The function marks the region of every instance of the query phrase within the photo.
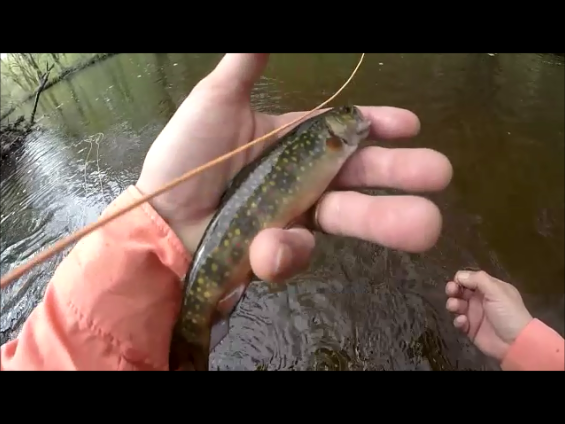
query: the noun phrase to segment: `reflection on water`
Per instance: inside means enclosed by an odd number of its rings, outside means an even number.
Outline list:
[[[563,165],[564,131],[563,59],[548,55],[426,54],[369,54],[354,81],[340,97],[339,102],[400,106],[416,111],[422,122],[422,135],[404,143],[408,147],[429,147],[448,155],[456,170],[452,185],[442,194],[430,196],[442,209],[445,229],[437,246],[425,254],[415,255],[389,250],[360,241],[320,235],[316,257],[309,270],[283,287],[274,287],[258,282],[251,285],[233,318],[231,332],[212,354],[211,367],[223,369],[258,369],[383,370],[412,369],[435,370],[497,368],[452,328],[450,315],[445,312],[444,284],[460,267],[479,267],[517,285],[533,312],[563,334],[564,305],[563,284],[564,185]],[[136,179],[146,152],[154,138],[200,78],[214,68],[220,54],[121,54],[83,71],[46,91],[40,98],[38,117],[45,130],[27,143],[17,155],[16,166],[3,166],[1,188],[1,259],[2,275],[60,237],[96,219],[109,202]],[[258,110],[274,113],[309,109],[326,99],[344,82],[359,58],[354,54],[273,54],[268,69],[254,89],[253,104]],[[38,267],[2,292],[1,341],[13,336],[40,297],[61,256]]]

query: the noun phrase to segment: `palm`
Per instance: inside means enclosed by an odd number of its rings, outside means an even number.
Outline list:
[[[193,169],[229,152],[274,129],[274,120],[270,116],[253,112],[248,97],[232,93],[219,86],[212,89],[208,85],[204,91],[197,85],[168,125],[173,128],[181,124],[183,128],[182,134],[187,134],[191,138],[168,137],[166,128],[161,134],[152,147],[157,154],[148,155],[148,161],[152,160],[157,164],[162,162],[158,152],[183,151],[190,151],[195,153],[190,155],[180,155],[168,159],[169,166],[166,172],[161,169],[159,180],[150,182],[157,188]],[[182,210],[182,219],[188,222],[202,220],[212,213],[229,180],[246,164],[260,153],[264,147],[263,142],[215,166],[213,171],[205,171],[159,197],[159,202],[167,205],[167,209],[175,209],[178,216]],[[182,116],[184,120],[176,122],[176,118]],[[145,166],[152,166],[146,162]]]
[[[441,226],[441,217],[436,207],[425,199],[413,196],[374,197],[345,189],[380,186],[415,192],[443,189],[451,177],[451,166],[445,157],[425,149],[411,151],[373,147],[361,150],[343,169],[335,186],[341,190],[324,197],[317,205],[317,225],[325,232],[359,238],[395,249],[418,252],[428,249],[437,239]],[[191,170],[203,165],[302,115],[298,112],[276,116],[253,112],[250,104],[251,90],[267,65],[268,54],[227,54],[211,73],[197,84],[155,141],[147,155],[136,187],[143,193],[152,193]],[[266,145],[265,141],[246,150],[150,200],[150,204],[176,234],[188,252],[194,252],[228,182],[243,166],[258,155]],[[279,278],[307,265],[315,241],[311,232],[297,225],[288,230],[267,229],[256,238],[250,257],[255,274],[264,279]],[[372,138],[390,140],[411,137],[418,133],[419,121],[413,113],[398,108],[366,106],[361,108],[365,116],[372,124]],[[275,263],[283,246],[290,256],[282,263]]]
[[[488,309],[487,301],[481,293],[475,292],[469,301],[468,317],[469,321],[469,327],[468,336],[476,345],[481,351],[490,356],[497,358],[501,357],[507,348],[507,346],[497,334],[488,317]]]

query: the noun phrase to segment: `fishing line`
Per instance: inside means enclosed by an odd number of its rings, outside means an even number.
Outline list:
[[[206,170],[267,139],[285,129],[312,115],[316,111],[322,108],[336,98],[347,86],[351,81],[360,67],[366,53],[362,53],[359,62],[348,79],[336,93],[328,99],[313,109],[296,119],[236,149],[190,171],[181,176],[151,193],[144,196],[136,201],[113,212],[101,219],[84,227],[72,234],[58,241],[48,248],[30,260],[11,271],[0,279],[0,288],[3,288],[10,283],[23,275],[42,262],[65,249],[66,247],[128,212],[157,196],[164,193],[192,177]]]
[[[105,135],[102,133],[98,133],[95,135],[83,140],[91,145],[89,149],[85,160],[84,171],[84,191],[87,198],[88,196],[87,171],[89,157],[93,147],[93,143],[97,144],[96,145],[96,157],[97,173],[102,197],[104,197],[103,184],[102,186],[101,172],[99,162],[99,145],[101,140]],[[86,205],[86,201],[83,209],[83,213],[85,213]]]

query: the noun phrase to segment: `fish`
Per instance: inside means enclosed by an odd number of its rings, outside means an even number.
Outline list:
[[[214,322],[222,317],[218,310],[218,302],[228,294],[243,290],[251,281],[253,274],[250,263],[249,250],[251,243],[260,231],[269,228],[286,228],[316,204],[345,163],[369,135],[370,122],[364,118],[358,107],[346,105],[330,109],[301,123],[263,151],[261,155],[243,168],[230,182],[195,252],[191,266],[185,278],[180,314],[173,331],[171,342],[171,363],[177,369],[208,370],[211,339],[211,329]]]

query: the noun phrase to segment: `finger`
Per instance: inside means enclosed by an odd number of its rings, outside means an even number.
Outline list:
[[[313,234],[309,231],[303,228],[293,228],[286,230],[273,228],[265,230],[258,234],[253,241],[250,248],[250,259],[252,268],[255,274],[261,279],[267,281],[279,281],[287,279],[308,267],[311,255],[315,245],[315,240]]]
[[[462,314],[466,314],[469,306],[468,302],[464,300],[455,298],[449,298],[446,303],[446,309],[450,312],[455,313],[460,315]]]
[[[490,275],[483,271],[473,271],[463,270],[457,272],[454,278],[455,282],[464,287],[471,290],[477,290],[483,294],[486,295],[490,294],[496,286],[496,282]]]
[[[450,297],[460,297],[460,286],[456,283],[452,281],[449,281],[446,285],[445,290],[446,294]]]
[[[438,152],[428,149],[390,149],[378,147],[367,147],[358,152],[343,166],[334,183],[336,187],[374,187],[393,188],[406,191],[418,192],[427,191],[441,191],[451,182],[453,170],[448,158]]]
[[[382,196],[374,197],[354,192],[329,192],[321,199],[316,207],[317,225],[325,232],[337,235],[353,237],[380,244],[389,248],[412,252],[422,252],[432,247],[436,242],[440,233],[442,222],[439,210],[433,203],[426,199],[414,196]]]
[[[222,59],[211,73],[208,78],[216,83],[222,84],[227,89],[241,90],[244,95],[249,95],[254,84],[259,78],[267,65],[269,53],[227,53]]]
[[[468,333],[469,329],[469,321],[466,315],[460,315],[456,317],[455,317],[453,321],[453,323],[454,327],[465,333]]]
[[[389,140],[412,137],[418,134],[420,130],[420,122],[417,116],[412,112],[408,110],[399,108],[384,106],[359,106],[359,108],[365,118],[371,122],[371,129],[369,137],[373,139],[384,139]],[[272,129],[276,128],[304,115],[307,112],[292,112],[278,116],[271,116],[271,125]],[[328,108],[317,111],[313,116],[325,112]]]
[[[459,298],[464,300],[468,300],[474,295],[474,291],[461,286],[453,281],[451,281],[446,284],[446,294],[450,297]]]

